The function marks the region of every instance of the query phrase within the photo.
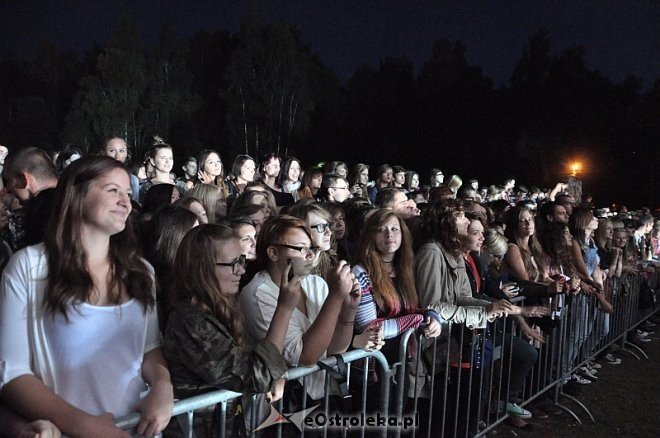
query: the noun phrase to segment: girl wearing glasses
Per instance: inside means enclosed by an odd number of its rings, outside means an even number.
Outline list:
[[[332,227],[333,219],[330,213],[318,204],[306,203],[304,202],[295,204],[287,209],[286,213],[292,216],[302,219],[311,229],[312,245],[318,249],[318,254],[314,261],[315,273],[325,279],[337,259],[336,252],[332,247],[333,236]]]
[[[241,392],[262,393],[271,390],[267,395],[271,402],[280,399],[284,382],[277,382],[288,369],[282,354],[285,336],[292,313],[301,297],[299,280],[288,281],[288,267],[281,275],[278,301],[265,337],[251,348],[244,336],[244,326],[237,297],[241,277],[245,271],[246,260],[235,232],[229,227],[222,225],[205,224],[192,229],[183,239],[177,253],[175,283],[177,302],[169,319],[164,340],[164,353],[171,371],[175,395],[181,398],[220,388]],[[198,436],[211,436],[210,418],[202,419],[203,426],[198,424]]]
[[[269,220],[263,225],[257,244],[257,262],[264,266],[241,291],[239,296],[241,312],[249,323],[245,328],[253,339],[264,339],[272,328],[276,308],[282,299],[282,289],[290,269],[294,268],[293,284],[299,289],[300,297],[290,319],[285,341],[284,354],[289,366],[310,366],[327,355],[345,352],[352,339],[354,314],[359,294],[351,292],[357,289],[350,267],[343,261],[339,261],[325,279],[309,273],[317,250],[313,243],[311,230],[301,219],[283,214]],[[317,373],[306,377],[307,393],[314,400],[322,399],[324,392],[324,373]],[[288,390],[297,396],[285,397],[284,401],[292,404],[304,395],[302,382],[297,380],[287,382]],[[301,406],[285,405],[285,412],[293,412]]]
[[[161,353],[155,304],[155,290],[152,270],[139,255],[128,217],[131,211],[131,192],[129,176],[122,163],[110,157],[91,156],[77,161],[67,168],[58,184],[52,217],[44,242],[17,252],[5,269],[0,294],[0,363],[4,364],[0,382],[3,400],[16,412],[31,420],[39,418],[52,421],[67,436],[125,436],[113,423],[113,416],[124,416],[136,410],[142,412],[137,434],[148,436],[158,433],[167,425],[172,411],[173,399],[169,373]],[[149,394],[140,401],[140,394],[147,389],[146,383],[150,385]]]

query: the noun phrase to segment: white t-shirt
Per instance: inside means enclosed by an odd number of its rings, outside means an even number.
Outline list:
[[[139,373],[145,353],[160,346],[157,318],[155,308],[144,314],[141,304],[134,299],[117,306],[96,306],[80,304],[68,310],[69,321],[68,325],[61,314],[45,313],[43,301],[47,284],[47,259],[44,246],[40,244],[23,249],[13,256],[4,272],[0,286],[0,388],[15,378],[25,374],[35,375],[56,394],[78,408],[94,415],[109,412],[118,417],[134,411],[140,393],[146,388]]]
[[[245,326],[250,336],[257,341],[265,338],[276,308],[279,294],[279,288],[272,280],[268,271],[264,270],[259,272],[242,290],[239,297],[240,304],[244,316]],[[296,308],[293,312],[286,334],[283,355],[288,365],[293,367],[297,366],[303,346],[302,337],[316,319],[328,295],[328,285],[321,277],[314,275],[308,275],[301,280],[301,285],[306,297],[307,316]],[[308,393],[313,399],[320,399],[324,393],[323,389],[325,376],[324,372],[319,372],[307,377]],[[324,352],[322,358],[326,357]]]

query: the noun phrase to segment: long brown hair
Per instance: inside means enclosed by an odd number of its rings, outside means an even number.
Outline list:
[[[590,224],[594,217],[592,211],[585,207],[575,207],[569,218],[569,226],[571,233],[578,241],[581,247],[584,248],[587,235],[586,229]]]
[[[446,251],[456,257],[459,257],[462,249],[462,242],[458,233],[456,217],[463,212],[463,206],[462,201],[454,199],[447,199],[436,203],[426,209],[422,218],[421,231],[421,237],[415,246],[421,246],[426,240],[431,239],[440,243]]]
[[[390,210],[380,209],[375,211],[367,217],[360,239],[357,258],[369,274],[373,285],[373,296],[379,308],[385,310],[392,315],[398,314],[401,306],[400,298],[403,298],[405,310],[410,313],[417,309],[418,302],[413,273],[413,262],[414,256],[412,248],[412,238],[407,226],[398,214]],[[381,255],[375,244],[375,235],[379,232],[379,228],[393,217],[397,219],[400,225],[402,237],[400,248],[396,251],[393,261],[393,266],[396,270],[397,274],[398,291],[389,275],[382,265]]]
[[[610,250],[612,245],[612,239],[607,237],[607,226],[611,226],[613,231],[613,225],[611,219],[607,218],[600,218],[599,221],[598,228],[594,234],[594,239],[597,245],[601,249]]]
[[[242,320],[236,295],[228,295],[222,292],[216,275],[215,252],[215,242],[228,242],[235,239],[238,245],[238,240],[233,230],[228,226],[216,224],[203,224],[190,230],[181,241],[175,260],[175,281],[176,301],[181,300],[188,301],[192,305],[212,314],[228,329],[237,344],[241,344],[242,338]]]
[[[90,185],[94,180],[116,169],[126,172],[122,163],[110,157],[90,156],[73,162],[64,172],[56,189],[53,214],[46,233],[44,242],[48,258],[48,279],[45,303],[46,309],[53,312],[60,311],[66,317],[71,298],[76,302],[88,302],[95,286],[87,266],[88,256],[82,245],[83,208]],[[111,277],[109,287],[110,291],[119,291],[113,298],[114,304],[121,304],[122,289],[131,297],[136,299],[143,305],[145,312],[154,305],[154,281],[145,261],[140,257],[134,233],[130,221],[128,221],[123,231],[110,237],[109,256],[111,267]]]
[[[529,238],[527,244],[528,248],[524,248],[522,244],[522,240],[518,238],[517,233],[518,225],[523,213],[527,212],[532,216],[530,221],[534,221],[534,215],[530,210],[524,207],[516,206],[506,211],[505,222],[505,235],[510,243],[514,244],[519,248],[525,269],[530,280],[533,280],[538,274],[542,277],[547,267],[546,257],[540,244],[537,238],[537,234],[536,230]],[[532,256],[537,264],[536,268],[532,262]]]

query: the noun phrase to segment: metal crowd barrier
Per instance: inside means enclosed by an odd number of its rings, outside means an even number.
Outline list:
[[[484,436],[507,419],[506,402],[514,402],[523,407],[542,396],[582,424],[581,412],[595,422],[587,406],[563,390],[564,386],[578,369],[614,344],[619,350],[639,359],[646,356],[642,349],[630,342],[629,337],[639,325],[655,313],[655,306],[645,309],[639,309],[640,289],[644,281],[657,296],[660,283],[660,271],[652,274],[626,274],[620,278],[609,278],[604,287],[615,311],[609,315],[600,310],[597,297],[582,294],[564,296],[563,304],[552,320],[545,318],[544,343],[530,348],[528,343],[522,342],[519,328],[508,318],[492,323],[488,332],[466,330],[462,324],[446,324],[439,339],[429,340],[411,330],[400,336],[398,359],[390,364],[382,353],[353,350],[340,355],[348,367],[345,377],[347,387],[354,397],[351,409],[341,413],[349,418],[362,418],[363,422],[332,429],[328,423],[314,430],[302,428],[298,436],[367,436],[457,437]],[[240,393],[219,390],[175,402],[173,416],[183,416],[186,429],[183,436],[192,437],[195,410],[215,406],[221,437],[234,433],[229,428],[227,405],[242,397]],[[394,419],[415,418],[415,428],[408,430],[395,423],[389,427],[364,425],[364,415],[375,407],[381,416],[387,417],[390,410]],[[339,370],[336,356],[322,360],[324,366],[291,368],[285,375],[286,380],[303,379],[303,389],[306,393],[306,377],[330,368]],[[337,385],[326,371],[322,411],[316,410],[309,415],[318,415],[322,412],[326,419],[334,415],[329,398]],[[265,418],[258,418],[257,409],[252,409],[245,425],[248,436],[258,436],[262,433],[254,431]],[[116,420],[117,426],[125,430],[135,428],[140,415],[136,413]],[[509,389],[512,379],[519,381],[523,370],[528,369],[533,358],[533,365],[526,374],[516,395]],[[271,428],[269,436],[282,436],[282,425]],[[379,400],[368,400],[377,384]],[[303,396],[301,410],[308,409],[309,402]],[[278,412],[283,413],[283,404],[281,399],[277,405]],[[378,370],[379,380],[372,380],[374,370]],[[252,403],[256,405],[258,396],[251,396]],[[523,304],[524,298],[516,298],[517,304]],[[440,352],[441,362],[436,361]],[[579,408],[569,406],[568,401]],[[414,345],[415,354],[410,354]]]

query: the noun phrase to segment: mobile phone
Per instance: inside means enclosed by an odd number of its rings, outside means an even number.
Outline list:
[[[519,294],[522,289],[521,287],[516,284],[515,283],[511,289],[510,288],[510,293],[517,295]]]
[[[294,276],[304,277],[311,274],[314,268],[313,261],[307,259],[301,258],[293,258],[292,261],[289,273],[289,280]]]
[[[289,266],[288,281],[291,281],[295,275],[293,263],[291,258],[287,258],[287,263]]]

